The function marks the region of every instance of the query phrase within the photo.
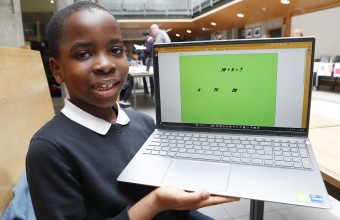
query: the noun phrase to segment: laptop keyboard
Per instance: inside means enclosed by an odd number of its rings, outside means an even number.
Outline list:
[[[306,144],[303,139],[294,139],[260,138],[255,137],[211,135],[182,133],[159,133],[155,134],[154,138],[149,145],[143,152],[144,154],[167,157],[211,161],[225,163],[230,163],[289,168],[313,170],[311,164]]]

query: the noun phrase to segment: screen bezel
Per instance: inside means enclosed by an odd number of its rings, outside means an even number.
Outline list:
[[[156,124],[159,129],[172,129],[174,128],[186,131],[189,130],[195,130],[205,132],[217,132],[226,133],[224,132],[238,133],[242,130],[242,133],[263,134],[289,136],[297,136],[308,137],[310,114],[311,95],[312,89],[313,65],[315,42],[315,38],[311,37],[305,37],[301,38],[276,38],[254,39],[223,40],[217,41],[204,41],[182,42],[177,42],[165,44],[153,44],[154,53],[153,54],[155,89],[156,117]],[[238,44],[238,45],[243,44],[259,44],[293,43],[294,42],[306,42],[312,45],[309,58],[306,61],[306,65],[310,65],[310,68],[305,77],[308,81],[309,86],[305,92],[304,104],[306,108],[306,128],[303,129],[264,127],[256,128],[256,129],[241,125],[227,126],[220,126],[204,124],[199,125],[187,123],[178,123],[162,122],[161,117],[161,106],[159,82],[158,50],[172,48],[177,49],[181,48],[185,51],[185,47],[200,46],[211,46],[215,45],[217,46],[226,45],[230,46]]]

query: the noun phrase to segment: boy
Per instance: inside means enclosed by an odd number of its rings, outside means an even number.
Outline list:
[[[151,118],[136,112],[127,110],[123,111],[116,102],[119,93],[126,81],[128,70],[128,65],[118,24],[112,15],[105,9],[94,3],[86,1],[81,1],[65,8],[54,15],[48,26],[48,38],[51,51],[50,66],[55,78],[58,83],[65,83],[69,93],[70,98],[65,101],[65,106],[62,111],[36,133],[31,141],[26,161],[27,177],[34,210],[38,219],[106,219],[110,218],[119,219],[184,219],[193,212],[165,211],[169,210],[192,210],[209,205],[238,200],[233,198],[213,196],[204,191],[189,193],[178,189],[167,187],[161,187],[154,190],[150,187],[116,182],[116,178],[155,128],[154,124]]]

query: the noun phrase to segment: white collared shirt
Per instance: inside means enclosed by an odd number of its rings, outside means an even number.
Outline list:
[[[102,135],[106,135],[110,128],[112,124],[102,119],[92,115],[86,112],[78,107],[72,103],[66,98],[65,100],[65,104],[61,112],[67,117],[71,120],[93,131]],[[115,104],[117,105],[113,107],[117,109],[118,114],[117,115],[116,123],[121,125],[125,125],[129,123],[130,121],[129,117],[126,114],[120,107],[118,103]]]

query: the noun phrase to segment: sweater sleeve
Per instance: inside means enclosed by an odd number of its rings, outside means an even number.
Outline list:
[[[131,207],[128,207],[123,210],[123,211],[113,218],[108,218],[104,220],[130,220],[128,212],[128,209]]]
[[[71,162],[60,148],[54,142],[42,137],[34,137],[31,141],[28,153],[26,159],[26,165],[27,177],[34,210],[38,220],[39,219],[85,219],[86,215],[86,211],[83,199],[81,186],[75,178],[75,174],[72,170],[72,164]]]

